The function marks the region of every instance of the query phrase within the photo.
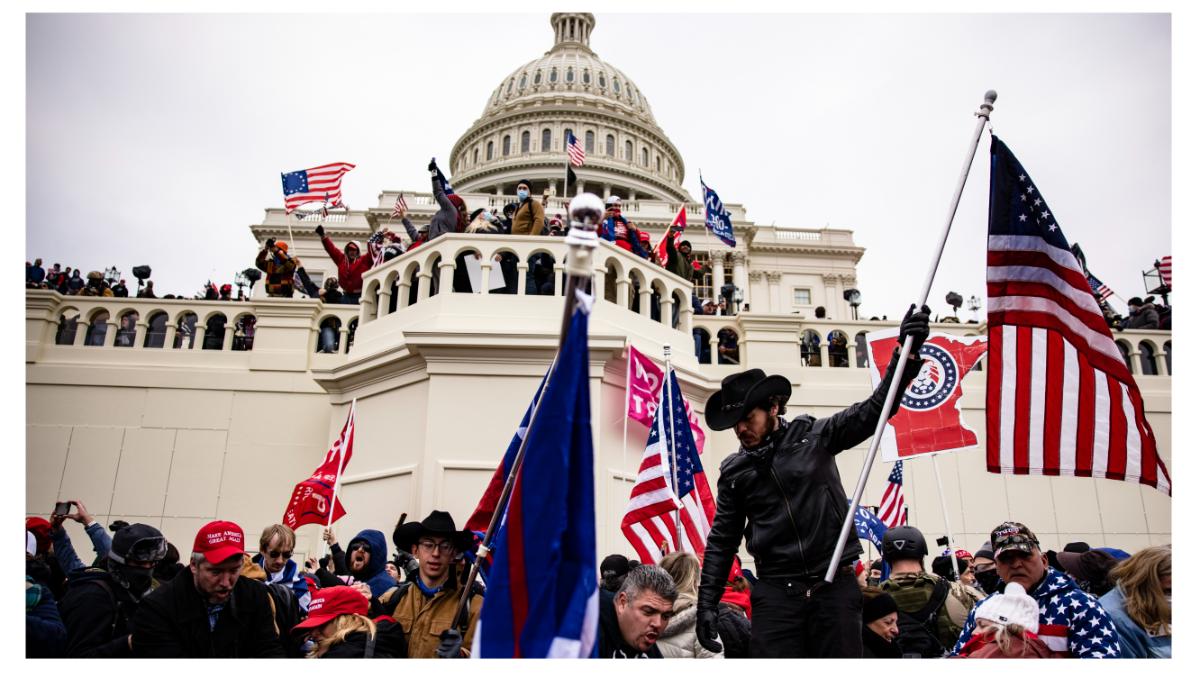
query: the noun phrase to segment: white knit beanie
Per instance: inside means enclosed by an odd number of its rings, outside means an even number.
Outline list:
[[[1035,599],[1027,595],[1025,589],[1018,583],[1008,583],[1003,593],[993,595],[982,602],[975,610],[975,620],[984,619],[1003,625],[1016,624],[1035,634],[1038,632],[1039,616],[1039,607]]]
[[[27,530],[27,546],[26,550],[28,555],[32,556],[36,555],[37,549],[37,544],[35,535]]]

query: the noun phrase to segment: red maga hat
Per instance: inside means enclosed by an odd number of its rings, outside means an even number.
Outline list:
[[[293,631],[318,627],[342,615],[349,614],[355,614],[366,615],[369,608],[369,601],[362,593],[350,586],[339,585],[316,590],[313,594],[308,609],[308,617],[293,627]]]
[[[245,553],[243,529],[235,523],[228,521],[213,521],[203,526],[198,532],[195,539],[193,549],[193,553],[202,553],[208,562],[215,565],[225,562],[235,555],[240,556]]]

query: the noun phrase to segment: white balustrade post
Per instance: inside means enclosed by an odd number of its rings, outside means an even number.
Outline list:
[[[630,298],[629,296],[631,284],[628,278],[617,278],[616,283],[617,305],[624,309],[629,309],[630,305]]]
[[[391,288],[389,284],[388,286],[381,286],[378,295],[376,306],[376,318],[380,319],[389,314],[391,298]]]
[[[235,327],[232,322],[226,324],[224,331],[224,335],[221,349],[224,351],[231,351],[233,340]]]
[[[718,352],[719,354],[719,340],[715,332],[710,339],[710,348],[709,363],[714,365],[719,363]]]
[[[652,290],[647,283],[643,283],[639,289],[639,314],[646,317],[650,317],[651,313],[651,309],[650,307]]]
[[[431,297],[432,276],[432,272],[423,270],[418,274],[419,284],[418,300],[424,300]]]
[[[143,348],[148,328],[148,324],[142,321],[138,321],[136,325],[133,348],[138,349]]]
[[[829,356],[829,344],[826,340],[822,338],[819,349],[820,351],[821,367],[826,368],[831,367]]]
[[[192,342],[191,349],[202,349],[205,335],[207,330],[207,325],[198,319],[195,325],[195,336]]]
[[[853,368],[857,368],[857,343],[848,340],[847,351],[848,367]]]
[[[177,333],[177,326],[173,323],[168,323],[165,328],[164,342],[163,347],[165,349],[173,349],[176,335]]]
[[[1159,348],[1157,344],[1155,346],[1155,356],[1154,356],[1157,367],[1158,374],[1164,376],[1168,375],[1168,371],[1165,351]]]
[[[446,260],[444,258],[439,264],[439,294],[449,293],[453,293],[453,275],[456,265],[455,259]]]
[[[349,347],[349,328],[344,324],[339,330],[340,340],[338,344],[338,350],[340,353],[347,354]]]
[[[115,338],[119,323],[111,319],[111,318],[104,323],[107,327],[104,335],[103,346],[107,348],[113,347],[115,343]]]
[[[670,292],[665,292],[660,295],[659,301],[660,307],[660,323],[670,329],[672,321],[672,314],[671,309],[673,300]]]

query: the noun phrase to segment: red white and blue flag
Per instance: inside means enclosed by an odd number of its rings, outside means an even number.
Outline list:
[[[907,511],[903,494],[903,460],[895,462],[892,470],[888,477],[888,483],[880,502],[878,510],[878,518],[888,529],[907,524]]]
[[[667,247],[669,238],[672,246],[677,247],[683,236],[683,232],[686,228],[687,224],[686,219],[686,204],[680,206],[680,208],[670,226],[663,235],[655,248],[659,264],[664,267],[667,265],[668,257]],[[673,231],[678,226],[680,231]]]
[[[1087,280],[1089,287],[1094,294],[1098,296],[1100,300],[1104,300],[1113,295],[1113,291],[1110,289],[1097,278],[1093,275],[1087,272]]]
[[[583,166],[585,158],[585,154],[583,145],[579,140],[572,132],[567,131],[567,152],[570,164],[578,167]]]
[[[1172,286],[1172,255],[1167,255],[1162,258],[1158,267],[1163,283],[1167,288],[1167,290],[1171,290]]]
[[[675,375],[672,369],[664,380],[660,401],[669,400],[670,406],[660,405],[656,410],[637,479],[631,493],[630,502],[621,523],[621,530],[643,563],[652,564],[658,562],[666,552],[687,551],[702,559],[715,510],[715,503],[693,437]],[[673,459],[675,480],[671,479]]]
[[[336,494],[336,485],[349,462],[353,451],[356,401],[354,401],[342,430],[328,451],[321,466],[306,480],[296,485],[281,522],[293,529],[306,524],[315,524],[326,526],[340,519],[346,512]]]
[[[987,471],[995,473],[1097,477],[1141,483],[1170,494],[1172,482],[1157,451],[1154,433],[1147,420],[1140,391],[1092,294],[1092,290],[1059,225],[1028,174],[1005,144],[993,136],[991,151],[991,184],[987,265],[988,301]]]
[[[594,497],[594,466],[589,392],[588,317],[582,308],[575,313],[553,370],[544,381],[544,401],[527,429],[527,445],[503,519],[493,541],[493,561],[471,653],[473,657],[496,658],[587,658],[595,655],[599,615],[599,598]]]
[[[344,174],[353,169],[356,165],[343,162],[337,162],[281,175],[286,212],[291,213],[301,204],[313,202],[328,203],[337,206],[342,204],[341,180]]]

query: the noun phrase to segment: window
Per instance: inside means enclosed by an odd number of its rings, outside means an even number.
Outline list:
[[[620,83],[619,79],[614,78],[613,83],[613,88],[615,93],[620,94],[621,90]]]
[[[552,68],[549,75],[549,80],[551,83],[555,83],[558,81],[558,77],[557,68]]]
[[[518,90],[522,90],[525,88],[527,79],[525,74],[522,74],[518,83]]]
[[[585,134],[585,152],[589,154],[593,153],[595,149],[595,136],[594,132],[589,130]]]
[[[486,148],[486,160],[492,160],[494,156],[494,141],[488,141]]]
[[[568,138],[572,133],[572,129],[566,128],[563,135],[563,148],[566,149],[568,145]]]
[[[590,74],[589,70],[585,69],[582,75],[582,82],[585,84],[590,84],[591,80]]]
[[[641,153],[641,163],[644,167],[649,165],[649,156],[647,148],[642,148]]]
[[[624,145],[625,146],[624,159],[631,162],[633,161],[633,143],[627,140]]]
[[[509,156],[511,149],[511,137],[507,135],[503,136],[502,149],[502,156]]]
[[[605,148],[605,154],[610,157],[614,156],[615,152],[615,137],[611,134],[606,135]]]
[[[602,72],[598,74],[598,83],[601,89],[606,87],[606,79],[605,74]]]
[[[521,153],[528,153],[530,150],[530,144],[531,140],[529,131],[523,131],[521,135]]]
[[[513,89],[514,81],[510,79],[507,89],[506,93],[511,95]]]
[[[573,68],[569,67],[566,74],[566,83],[574,83],[574,72]]]
[[[662,164],[661,157],[657,157],[655,158],[656,168],[656,172],[661,173],[662,171]]]
[[[543,129],[541,137],[541,144],[540,148],[542,152],[547,152],[551,151],[551,130],[547,128],[548,129]]]
[[[479,160],[479,149],[475,148],[473,152],[473,155],[472,164],[478,164]]]
[[[542,71],[538,70],[534,76],[533,85],[540,85],[542,80]]]
[[[807,288],[793,288],[793,305],[811,305],[811,290]]]

